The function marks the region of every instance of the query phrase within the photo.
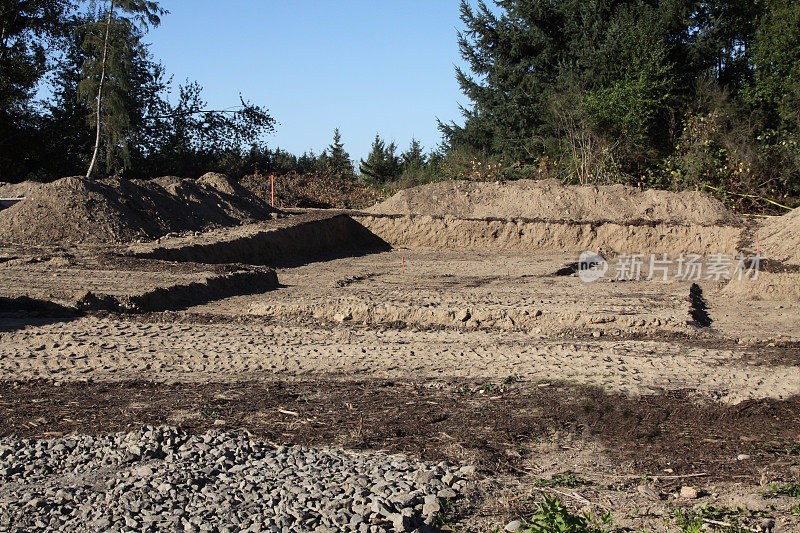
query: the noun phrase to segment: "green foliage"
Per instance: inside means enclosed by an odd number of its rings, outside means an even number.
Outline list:
[[[735,509],[705,505],[699,508],[685,509],[678,509],[674,517],[682,533],[699,533],[705,530],[706,519],[728,524],[732,527],[715,526],[715,531],[723,531],[727,533],[740,533],[753,530],[746,522],[751,521],[759,521],[770,514],[763,511],[752,511],[742,508]]]
[[[210,170],[237,172],[258,164],[264,148],[257,145],[263,134],[273,131],[275,122],[265,109],[239,98],[240,106],[220,111],[206,109],[200,85],[190,82],[180,87],[175,105],[168,98],[171,84],[162,66],[154,61],[143,41],[146,29],[158,24],[164,12],[156,2],[140,0],[117,0],[102,2],[92,2],[84,13],[76,11],[78,2],[8,0],[0,11],[0,96],[7,96],[5,105],[0,106],[0,175],[7,180],[37,179],[48,180],[85,172],[94,150],[98,102],[100,106],[100,139],[96,169],[100,175],[115,173],[131,177],[148,177],[169,173],[186,176],[198,175]],[[52,90],[50,99],[38,105],[32,100],[36,86],[48,72]],[[302,161],[302,165],[317,167],[317,156]],[[104,86],[100,92],[100,77]]]
[[[664,111],[675,97],[675,78],[672,73],[672,67],[667,58],[669,51],[661,36],[660,22],[655,11],[637,6],[619,13],[619,29],[614,34],[615,45],[619,50],[617,58],[628,67],[619,78],[588,92],[583,103],[592,125],[598,131],[623,143],[630,148],[642,150],[657,143],[660,135],[659,127],[663,122]]]
[[[82,78],[78,85],[78,94],[88,110],[100,106],[101,135],[105,149],[107,167],[112,167],[115,160],[121,160],[122,164],[130,165],[130,154],[128,140],[131,119],[128,110],[128,95],[132,92],[131,82],[134,57],[141,52],[141,32],[126,19],[119,17],[111,17],[108,21],[96,19],[87,21],[86,25],[84,45],[85,61],[82,68]],[[96,127],[97,117],[96,113],[87,113],[88,123],[92,128]],[[103,80],[103,94],[98,103],[101,76]]]
[[[89,120],[96,133],[93,155],[86,176],[90,176],[94,170],[101,142],[105,145],[106,165],[110,167],[117,156],[125,165],[130,166],[130,155],[128,143],[128,132],[131,124],[126,100],[131,90],[133,56],[142,48],[140,44],[141,32],[160,23],[160,16],[166,12],[159,7],[157,2],[146,0],[110,0],[110,2],[102,2],[98,12],[93,12],[98,3],[92,2],[86,24],[84,46],[86,58],[82,68],[82,78],[78,88],[79,97],[86,101],[87,107],[94,110]]]
[[[672,3],[657,7],[636,1],[576,0],[555,3],[544,0],[507,0],[498,3],[500,14],[496,14],[481,1],[474,10],[466,0],[461,3],[462,20],[467,29],[459,35],[460,50],[473,74],[457,69],[456,76],[463,91],[475,104],[465,111],[465,126],[441,125],[451,147],[468,146],[506,155],[527,163],[547,153],[547,147],[558,134],[560,120],[547,111],[552,94],[577,89],[586,94],[585,106],[599,131],[630,135],[633,145],[659,138],[658,122],[663,116],[665,103],[677,99],[675,77],[670,75],[675,63],[686,60],[676,36],[688,30],[686,26],[673,27]]]
[[[557,499],[545,496],[543,502],[539,504],[532,517],[525,521],[519,531],[526,533],[602,533],[610,530],[611,517],[609,513],[597,519],[586,513],[577,514],[572,512]]]
[[[3,0],[0,4],[0,172],[3,177],[23,174],[30,171],[29,164],[39,160],[39,142],[40,119],[33,101],[38,85],[50,71],[47,51],[59,46],[61,40],[69,35],[69,23],[67,15],[74,7],[74,2],[62,0]]]
[[[333,141],[320,157],[320,164],[324,169],[333,174],[350,177],[354,176],[354,168],[349,155],[344,149],[344,145],[341,141],[341,134],[337,127],[334,131]]]
[[[755,81],[750,91],[750,97],[767,118],[769,126],[777,128],[787,128],[797,132],[800,127],[800,115],[797,111],[800,106],[800,3],[793,0],[763,0],[757,4],[763,8],[754,47]]]
[[[594,483],[578,476],[571,471],[567,471],[565,472],[553,475],[550,480],[541,479],[536,481],[536,486],[543,487],[557,487],[576,488],[591,485]]]
[[[796,497],[800,498],[800,483],[796,482],[789,482],[791,483],[775,484],[771,485],[764,493],[767,496],[783,496]]]
[[[427,161],[427,156],[424,154],[422,145],[417,139],[412,138],[409,148],[401,154],[401,158],[404,171],[424,169]]]
[[[393,180],[399,177],[403,170],[403,165],[400,157],[395,153],[397,149],[394,142],[386,144],[377,133],[372,145],[371,150],[367,157],[366,161],[362,159],[359,168],[362,175],[379,182],[385,182]]]
[[[502,165],[502,177],[555,177],[573,183],[640,183],[671,188],[714,186],[739,195],[762,196],[795,205],[800,197],[800,176],[796,146],[800,123],[800,3],[790,0],[712,2],[708,0],[673,0],[666,2],[643,2],[639,0],[497,0],[494,7],[462,0],[461,17],[465,28],[459,35],[459,46],[468,68],[456,70],[456,78],[472,105],[462,109],[465,124],[440,124],[453,166],[471,160]],[[449,174],[472,179],[473,171],[463,164]]]
[[[789,514],[796,516],[800,516],[800,500],[798,500],[789,510]]]

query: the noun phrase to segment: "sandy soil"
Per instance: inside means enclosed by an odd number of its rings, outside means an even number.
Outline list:
[[[8,322],[0,340],[0,379],[71,379],[193,381],[308,375],[316,372],[349,377],[486,378],[515,375],[530,380],[565,380],[639,395],[687,388],[728,403],[750,398],[787,398],[800,393],[800,374],[793,352],[800,337],[799,304],[792,301],[770,306],[757,315],[742,315],[737,302],[709,295],[711,318],[722,317],[716,330],[699,329],[688,324],[688,283],[647,281],[582,283],[576,276],[553,275],[573,258],[565,254],[535,258],[516,254],[477,256],[473,253],[405,250],[337,260],[277,271],[283,287],[265,294],[233,297],[190,308],[183,315],[145,320],[123,316],[93,317],[24,327],[24,322]],[[242,317],[249,314],[253,317],[238,323],[204,323],[195,317]],[[783,345],[786,357],[765,357],[763,347],[769,343]]]
[[[759,230],[762,239],[764,254],[781,261],[800,266],[800,207],[780,217],[774,217],[766,221]]]
[[[369,210],[374,214],[418,214],[467,218],[519,218],[543,220],[566,220],[586,222],[615,222],[624,224],[642,221],[704,225],[727,224],[737,221],[738,217],[729,211],[718,201],[702,193],[691,191],[678,193],[656,190],[643,191],[622,185],[604,186],[564,186],[558,179],[544,180],[520,180],[509,182],[445,181],[402,190],[387,200]]]
[[[788,511],[795,500],[763,496],[770,483],[795,481],[799,475],[800,433],[796,416],[800,387],[800,276],[796,266],[770,252],[759,281],[678,280],[675,263],[666,272],[667,280],[612,280],[630,253],[702,253],[701,267],[710,268],[709,253],[752,252],[756,228],[734,222],[707,226],[707,221],[550,221],[316,212],[195,234],[164,236],[150,243],[112,243],[105,245],[3,246],[0,256],[0,430],[35,437],[78,431],[114,431],[142,423],[167,423],[198,430],[210,427],[244,427],[279,442],[319,442],[389,449],[457,461],[478,461],[486,476],[454,513],[465,531],[485,531],[528,512],[542,490],[596,514],[612,508],[620,525],[659,531],[674,527],[673,513],[703,504],[754,509],[743,521],[751,526],[767,512],[788,532],[798,525]],[[609,275],[590,284],[577,275],[578,252],[590,247],[606,255]],[[545,481],[570,470],[591,482],[571,487]],[[697,485],[705,495],[689,500],[674,497],[683,485]],[[645,197],[623,190],[628,205]],[[43,304],[60,304],[60,314]]]
[[[22,193],[26,194],[26,199],[0,211],[0,243],[19,243],[36,246],[46,244],[105,243],[116,244],[137,239],[154,239],[173,232],[205,230],[220,226],[231,226],[269,218],[274,211],[260,199],[223,175],[210,173],[196,180],[165,177],[147,181],[132,181],[121,179],[91,180],[80,177],[69,177],[45,184],[0,184],[0,190],[15,197]]]

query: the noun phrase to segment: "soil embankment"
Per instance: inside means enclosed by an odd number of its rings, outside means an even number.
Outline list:
[[[463,218],[505,218],[589,222],[615,222],[621,224],[633,224],[639,221],[707,225],[739,223],[738,217],[713,198],[695,191],[673,192],[654,190],[643,191],[622,185],[602,186],[565,186],[558,179],[544,180],[521,180],[510,182],[445,181],[403,190],[368,211],[377,214],[417,214]]]
[[[251,193],[223,175],[207,174],[198,180],[167,177],[146,181],[117,179],[93,180],[77,177],[64,178],[48,184],[32,184],[2,185],[3,194],[25,195],[26,199],[0,212],[0,242],[33,245],[88,243],[93,244],[109,244],[144,239],[154,239],[173,232],[201,231],[220,226],[230,226],[267,219],[273,210]]]

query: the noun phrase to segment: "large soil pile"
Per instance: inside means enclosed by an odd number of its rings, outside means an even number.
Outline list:
[[[27,181],[20,183],[4,183],[0,182],[0,198],[18,198],[30,196],[34,192],[38,190],[43,184],[38,182]]]
[[[608,221],[622,223],[645,221],[710,225],[736,222],[736,217],[719,202],[699,192],[689,191],[677,193],[654,190],[643,191],[622,185],[602,186],[564,186],[558,179],[541,180],[523,180],[508,182],[487,182],[449,181],[415,187],[401,191],[391,198],[371,208],[371,212],[379,214],[404,214],[449,215],[462,218],[519,218],[547,220],[570,220],[584,222],[599,222]]]
[[[190,180],[171,177],[160,178],[148,181],[131,181],[119,179],[93,180],[77,177],[64,178],[51,183],[25,187],[18,184],[15,189],[24,191],[28,198],[0,212],[0,241],[25,244],[80,243],[110,243],[156,238],[172,232],[198,231],[220,226],[231,226],[269,218],[271,209],[251,193],[220,174],[208,174],[197,180]],[[6,186],[2,190],[13,190]]]
[[[759,230],[762,255],[768,258],[786,262],[790,264],[800,265],[800,207],[785,215],[769,219]]]
[[[380,193],[375,188],[364,185],[353,178],[331,175],[326,172],[314,172],[303,174],[291,173],[275,177],[275,202],[277,207],[317,208],[359,208],[374,204]],[[271,202],[271,186],[269,176],[246,176],[241,181],[242,185],[267,202]]]

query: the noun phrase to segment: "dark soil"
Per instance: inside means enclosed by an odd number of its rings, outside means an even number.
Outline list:
[[[35,438],[77,433],[111,433],[145,425],[171,424],[197,433],[212,428],[244,428],[261,437],[278,444],[333,444],[353,448],[375,448],[414,454],[429,460],[469,460],[490,473],[519,473],[529,444],[555,438],[596,439],[608,449],[608,457],[632,474],[658,474],[668,467],[677,475],[705,473],[713,480],[730,480],[745,476],[758,476],[766,467],[779,473],[800,464],[800,397],[785,401],[754,400],[727,407],[698,398],[689,391],[637,398],[604,393],[598,389],[558,384],[512,383],[372,381],[344,381],[333,379],[284,382],[245,382],[233,384],[73,383],[57,386],[49,382],[0,382],[0,434]],[[752,460],[736,461],[737,454],[749,454]],[[178,422],[174,417],[179,411],[185,414]]]

